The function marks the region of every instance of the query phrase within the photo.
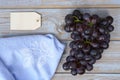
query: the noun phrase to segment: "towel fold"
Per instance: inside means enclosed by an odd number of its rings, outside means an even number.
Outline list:
[[[48,35],[34,35],[14,37],[4,38],[0,38],[0,69],[3,69],[0,72],[0,80],[50,80],[54,74],[59,62],[65,47],[65,45],[60,42],[57,38],[50,34],[46,34]]]

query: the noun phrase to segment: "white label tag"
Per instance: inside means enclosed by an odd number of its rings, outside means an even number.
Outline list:
[[[40,27],[41,27],[41,15],[35,12],[14,12],[10,14],[10,30],[35,30]]]

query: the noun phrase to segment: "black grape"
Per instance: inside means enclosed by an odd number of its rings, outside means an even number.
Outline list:
[[[83,74],[84,74],[86,70],[89,71],[93,70],[93,66],[96,62],[97,60],[101,59],[105,49],[109,48],[110,39],[111,37],[110,33],[113,31],[114,31],[114,26],[112,24],[114,20],[112,16],[102,17],[102,18],[96,14],[93,14],[93,15],[89,13],[83,13],[79,10],[74,10],[72,14],[69,14],[65,16],[65,23],[64,30],[67,32],[71,33],[70,35],[72,40],[69,44],[70,49],[70,53],[69,54],[66,58],[66,62],[63,65],[63,69],[66,70],[71,70],[71,74],[74,76],[78,74],[82,75]]]

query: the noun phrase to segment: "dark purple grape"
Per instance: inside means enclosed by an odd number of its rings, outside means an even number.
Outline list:
[[[66,25],[67,24],[73,24],[74,23],[74,19],[72,14],[68,14],[65,18]]]
[[[111,42],[110,41],[110,34],[108,33],[106,34],[105,35],[106,39],[104,41],[107,43]]]
[[[72,56],[68,56],[66,59],[67,62],[74,61],[76,61],[76,58]]]
[[[70,52],[70,56],[73,56],[79,52],[75,49],[71,49]]]
[[[85,35],[84,38],[86,40],[90,40],[91,38],[91,36],[89,35]]]
[[[85,13],[84,15],[83,13],[83,19],[87,21],[88,22],[90,22],[90,17],[91,17],[89,13]]]
[[[71,38],[75,40],[77,40],[81,39],[80,36],[79,32],[75,31],[71,33]]]
[[[89,40],[92,41],[96,40],[96,38],[92,36],[91,36]]]
[[[77,75],[77,70],[75,69],[71,69],[71,73],[73,76]]]
[[[84,54],[80,49],[79,52],[75,55],[77,59],[82,59],[84,56]]]
[[[74,40],[77,35],[74,33],[72,33],[71,36],[72,40],[73,38]]]
[[[90,39],[90,35],[87,35],[83,32],[81,33],[83,38],[86,40]]]
[[[79,42],[77,46],[78,46],[79,49],[82,49],[84,44],[81,42]]]
[[[86,53],[90,51],[91,47],[91,46],[86,44],[86,46],[84,43],[84,47],[82,49],[84,53]]]
[[[95,57],[96,60],[102,59],[100,58],[102,57],[101,54],[97,54]]]
[[[103,53],[103,49],[99,49],[98,51],[100,54]]]
[[[67,25],[65,25],[64,30],[67,32],[72,32],[76,29],[75,28],[74,24],[69,25],[71,24]]]
[[[70,42],[69,47],[72,48],[73,48],[73,46],[75,43],[75,41],[71,41],[73,42]]]
[[[78,35],[73,39],[76,40],[80,40],[82,38],[80,37],[82,36]]]
[[[75,44],[78,42],[75,42],[72,47],[74,49],[78,49],[78,46]]]
[[[73,16],[76,16],[78,19],[82,19],[82,15],[79,10],[74,10],[73,12]]]
[[[104,35],[100,35],[102,36],[99,36],[98,40],[101,41],[105,41],[106,40],[106,36]]]
[[[100,27],[99,30],[100,33],[103,34],[105,33],[105,29],[102,27]]]
[[[99,43],[95,42],[91,42],[90,45],[94,48],[99,48]]]
[[[72,12],[74,13],[72,14],[76,16],[81,14],[79,10],[75,10]]]
[[[107,28],[109,32],[112,32],[114,29],[113,25],[109,25]]]
[[[77,68],[77,73],[81,75],[85,73],[85,69]]]
[[[84,32],[86,35],[91,34],[92,31],[91,28],[87,28]]]
[[[86,68],[89,72],[90,71],[93,69],[93,65],[87,64]]]
[[[72,33],[75,29],[75,26],[76,25],[72,24],[70,26],[70,30]]]
[[[85,70],[86,68],[86,66],[79,63],[78,62],[79,66],[77,68]]]
[[[110,39],[106,39],[105,42],[108,43],[110,42]]]
[[[63,69],[65,70],[69,70],[70,68],[70,66],[68,62],[67,62],[63,64]]]
[[[107,16],[106,19],[110,25],[111,24],[113,23],[113,18],[111,16]]]
[[[98,23],[99,19],[99,16],[97,15],[93,15],[91,21],[91,23],[95,24]]]
[[[91,58],[90,62],[89,60],[88,63],[92,65],[93,64],[97,61],[96,60],[95,58]]]
[[[106,26],[106,30],[104,34],[106,35],[110,34],[108,30],[107,31],[107,27]]]
[[[108,43],[104,42],[102,42],[100,46],[104,49],[107,49],[109,47]]]
[[[81,48],[83,47],[83,43],[82,43],[78,41],[77,41],[73,44],[72,48],[76,49]]]
[[[106,38],[110,39],[110,37],[111,37],[109,33],[104,34],[106,35]]]
[[[82,18],[82,14],[81,14],[77,16],[80,21]]]
[[[87,66],[87,61],[83,60],[80,60],[79,62],[80,64],[85,66],[86,64]]]
[[[76,69],[77,67],[77,65],[75,61],[71,61],[73,62],[70,62],[70,69]]]
[[[98,33],[97,31],[93,31],[92,36],[92,37],[97,38],[99,34]]]
[[[76,31],[81,32],[83,31],[83,27],[81,26],[84,26],[80,23],[76,23]]]
[[[98,52],[96,49],[92,49],[90,52],[90,55],[95,56],[99,53]]]
[[[93,57],[89,55],[85,55],[84,59],[87,61],[90,61],[92,58]]]
[[[103,21],[102,19],[101,23],[100,21],[101,25],[105,26],[108,25],[108,21],[104,19]]]
[[[71,32],[70,27],[69,25],[65,25],[64,30],[67,32]]]

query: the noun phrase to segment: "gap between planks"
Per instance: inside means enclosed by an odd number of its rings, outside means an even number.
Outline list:
[[[73,76],[70,74],[55,74],[52,80],[119,80],[120,78],[120,74],[87,74],[81,75]]]
[[[5,6],[7,7],[1,6],[0,9],[69,9],[82,8],[112,8],[110,9],[120,8],[120,5],[105,5],[107,4],[103,5],[98,5],[100,4],[96,5],[86,5],[72,6],[59,6],[57,5],[53,6],[55,5],[51,6],[29,6],[31,7],[27,6]]]
[[[107,7],[111,7],[109,8],[114,7],[120,7],[120,1],[118,0],[9,0],[11,1],[7,0],[3,1],[4,0],[0,0],[1,4],[0,2],[0,8],[53,8],[51,9],[56,8],[60,8],[58,9],[63,8],[81,8],[85,7],[83,8],[96,7],[103,7],[101,8]]]

